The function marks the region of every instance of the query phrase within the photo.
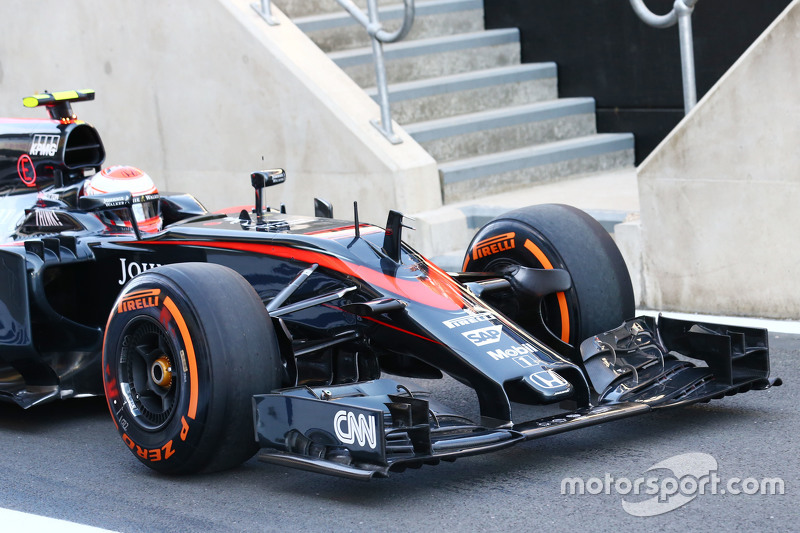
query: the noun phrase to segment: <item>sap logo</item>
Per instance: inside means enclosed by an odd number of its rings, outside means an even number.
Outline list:
[[[132,278],[140,274],[145,271],[162,265],[160,264],[132,262],[126,266],[126,258],[120,258],[121,266],[121,277],[118,281],[118,285],[123,285],[127,282],[129,278]]]
[[[499,326],[491,326],[462,333],[463,337],[464,336],[477,346],[481,346],[498,342],[501,338],[502,326],[498,325]]]
[[[31,147],[29,151],[30,155],[35,156],[54,156],[58,148],[58,144],[60,139],[60,135],[51,135],[37,134],[33,136]]]
[[[536,353],[534,348],[530,343],[525,343],[520,346],[513,346],[507,349],[500,349],[492,351],[488,351],[487,354],[495,360],[500,360],[508,358],[512,358]]]
[[[511,232],[491,237],[479,242],[475,246],[473,250],[473,259],[476,260],[484,257],[515,248],[515,232]]]
[[[478,314],[470,314],[460,317],[443,321],[443,324],[450,329],[454,329],[462,326],[466,326],[486,321],[495,318],[494,314],[487,312],[483,312]]]
[[[377,445],[377,437],[375,417],[362,414],[356,415],[352,412],[344,410],[339,410],[334,417],[334,430],[337,438],[344,444],[353,444],[357,441],[359,446],[363,446],[368,445],[370,449],[375,449]]]
[[[562,388],[570,384],[563,378],[551,370],[543,370],[532,374],[528,377],[531,381],[542,388],[549,389],[555,389]]]

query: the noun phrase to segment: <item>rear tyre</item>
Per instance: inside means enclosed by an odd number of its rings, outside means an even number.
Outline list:
[[[279,387],[280,361],[277,341],[270,318],[257,294],[244,278],[225,266],[202,263],[184,263],[156,268],[134,278],[123,290],[114,306],[107,325],[103,351],[103,379],[108,405],[124,443],[144,464],[160,472],[174,474],[217,471],[233,467],[249,459],[258,450],[254,435],[251,399],[253,394],[264,393]]]
[[[623,321],[633,316],[635,311],[633,289],[626,265],[612,238],[600,223],[584,212],[571,206],[556,204],[547,204],[526,207],[509,212],[493,220],[480,229],[468,247],[462,270],[473,272],[494,272],[510,265],[549,269],[554,268],[566,270],[571,275],[572,286],[569,290],[546,296],[536,309],[525,305],[517,298],[498,302],[498,306],[516,322],[555,349],[579,362],[579,346],[583,340],[598,333],[618,327]]]

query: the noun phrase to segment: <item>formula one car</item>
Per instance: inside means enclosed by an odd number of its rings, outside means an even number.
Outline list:
[[[505,448],[519,442],[660,409],[678,407],[781,383],[769,377],[768,339],[766,330],[635,316],[632,287],[624,261],[607,232],[587,214],[565,205],[539,205],[506,213],[481,228],[466,251],[462,272],[446,273],[402,242],[403,215],[390,210],[385,228],[359,222],[356,206],[352,222],[334,219],[330,204],[317,200],[314,216],[295,216],[264,206],[264,189],[286,179],[283,170],[255,171],[250,177],[256,199],[252,208],[210,213],[190,194],[158,194],[145,174],[132,167],[102,168],[105,150],[96,129],[76,118],[70,104],[94,98],[92,90],[37,94],[23,100],[26,107],[46,106],[50,119],[0,119],[0,398],[26,408],[52,400],[104,394],[122,441],[141,462],[164,474],[228,469],[259,453],[262,460],[313,471],[359,479]],[[480,420],[470,420],[396,378],[440,378],[444,373],[473,388],[479,402]],[[547,406],[545,416],[520,421],[511,410],[514,404]]]

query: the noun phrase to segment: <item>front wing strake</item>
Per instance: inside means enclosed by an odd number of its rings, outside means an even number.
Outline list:
[[[751,390],[781,385],[780,379],[769,379],[767,331],[670,319],[642,317],[628,321],[618,328],[586,340],[581,346],[584,369],[596,393],[592,406],[496,428],[477,425],[421,393],[412,393],[407,387],[389,379],[323,387],[295,387],[253,397],[255,437],[261,448],[260,460],[315,472],[363,480],[387,476],[389,472],[499,450],[517,443],[665,408],[688,405]]]

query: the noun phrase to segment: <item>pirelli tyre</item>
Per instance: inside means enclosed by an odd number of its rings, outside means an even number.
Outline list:
[[[123,442],[142,463],[160,472],[174,474],[217,471],[233,467],[250,458],[257,451],[252,420],[252,394],[267,392],[279,386],[280,362],[277,342],[271,321],[258,295],[242,276],[227,267],[202,263],[186,263],[155,268],[136,277],[126,286],[118,298],[108,320],[103,350],[103,378],[108,405]]]
[[[509,265],[518,265],[547,269],[564,269],[570,274],[572,285],[569,290],[545,296],[536,307],[518,298],[503,298],[497,301],[498,307],[520,325],[561,353],[579,361],[579,344],[588,337],[617,327],[635,313],[633,290],[627,267],[612,238],[599,222],[586,213],[571,206],[556,204],[546,204],[526,207],[509,212],[491,221],[479,230],[468,247],[462,269],[471,272],[495,272]]]

